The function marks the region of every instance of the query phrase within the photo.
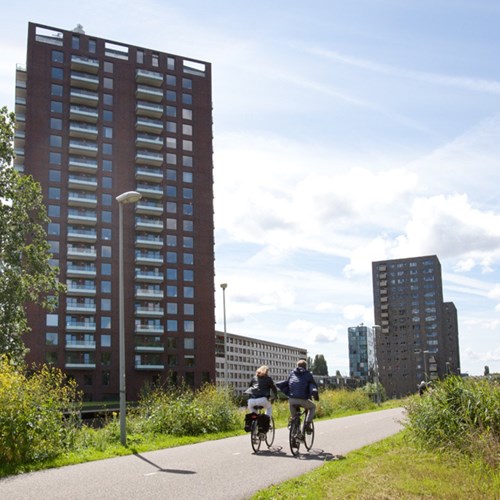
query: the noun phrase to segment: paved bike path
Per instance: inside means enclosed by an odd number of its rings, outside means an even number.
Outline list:
[[[6,500],[57,500],[104,499],[108,500],[201,499],[230,499],[239,500],[248,498],[253,494],[266,487],[300,475],[320,466],[326,461],[342,458],[349,452],[385,438],[398,432],[403,426],[403,410],[399,408],[324,421],[315,421],[316,436],[312,450],[308,454],[301,445],[301,456],[294,459],[289,449],[287,429],[277,429],[273,447],[269,450],[263,445],[263,451],[253,454],[248,434],[231,438],[81,464],[0,479],[0,498]]]

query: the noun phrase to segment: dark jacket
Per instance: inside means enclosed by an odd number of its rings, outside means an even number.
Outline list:
[[[288,395],[290,398],[305,399],[311,399],[314,395],[316,400],[316,398],[318,391],[317,385],[311,373],[306,369],[297,366],[289,375],[287,380],[288,384]]]
[[[277,389],[272,378],[268,375],[260,377],[254,375],[251,380],[249,388],[245,392],[251,398],[270,397],[271,391],[273,392],[275,398],[277,398]]]

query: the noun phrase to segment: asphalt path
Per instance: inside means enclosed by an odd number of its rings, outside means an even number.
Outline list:
[[[315,441],[311,451],[307,453],[302,445],[300,457],[293,457],[289,449],[287,429],[277,429],[273,446],[268,450],[264,443],[258,455],[253,453],[248,434],[236,437],[92,462],[9,477],[0,480],[0,500],[29,500],[33,499],[54,500],[104,499],[108,500],[199,499],[247,499],[259,490],[305,473],[319,467],[326,461],[343,459],[349,452],[385,438],[402,430],[404,418],[403,409],[397,408],[324,421],[315,421]]]

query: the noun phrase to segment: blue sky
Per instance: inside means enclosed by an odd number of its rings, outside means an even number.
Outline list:
[[[207,1],[27,1],[2,9],[7,20],[0,33],[0,104],[14,109],[15,63],[24,63],[28,21],[69,29],[81,24],[90,35],[201,59],[213,63],[214,148],[217,328],[223,328],[221,283],[226,282],[226,320],[230,332],[308,348],[311,355],[324,354],[331,372],[348,373],[347,326],[374,323],[370,263],[375,260],[436,254],[442,263],[445,300],[454,302],[458,309],[462,371],[482,375],[485,365],[500,372],[500,63],[500,3],[495,0],[328,0],[309,2],[295,0]]]

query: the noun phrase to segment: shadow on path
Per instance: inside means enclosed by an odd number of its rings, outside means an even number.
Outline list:
[[[196,471],[177,469],[166,469],[162,468],[153,462],[136,452],[134,452],[134,456],[142,460],[155,467],[159,472],[163,472],[177,474],[182,474],[187,475],[192,474],[196,474]]]

